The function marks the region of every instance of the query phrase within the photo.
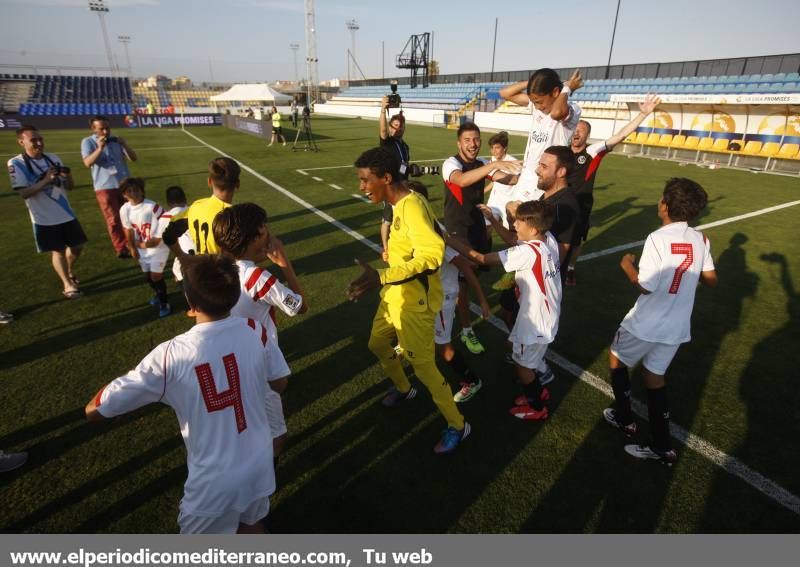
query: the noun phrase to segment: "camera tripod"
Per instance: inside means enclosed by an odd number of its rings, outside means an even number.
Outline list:
[[[319,148],[315,142],[311,128],[311,123],[310,116],[304,113],[302,127],[297,130],[295,139],[292,146],[292,151],[299,151],[297,150],[320,152]]]

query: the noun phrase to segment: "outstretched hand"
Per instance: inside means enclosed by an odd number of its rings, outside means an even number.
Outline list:
[[[653,112],[657,106],[661,103],[661,98],[657,95],[652,93],[648,93],[648,94],[643,102],[639,104],[640,111],[644,114],[649,114]]]
[[[371,290],[380,286],[380,279],[377,271],[368,264],[358,258],[354,261],[363,268],[362,274],[348,285],[346,292],[348,300],[355,301]]]
[[[580,88],[584,84],[583,79],[580,72],[580,69],[576,69],[566,83],[566,84],[573,92]]]

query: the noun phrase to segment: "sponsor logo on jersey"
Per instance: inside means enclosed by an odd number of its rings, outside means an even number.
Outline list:
[[[395,217],[393,225],[393,229],[395,230],[399,230],[401,222],[399,217]]]
[[[300,304],[300,300],[293,296],[288,296],[284,298],[283,303],[286,307],[293,311],[299,308]]]

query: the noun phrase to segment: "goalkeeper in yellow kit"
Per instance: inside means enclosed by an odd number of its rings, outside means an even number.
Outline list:
[[[393,406],[415,397],[416,391],[406,376],[394,346],[396,340],[400,351],[410,362],[416,375],[431,393],[433,400],[447,421],[448,426],[434,450],[437,454],[451,453],[470,432],[470,427],[456,407],[449,385],[435,364],[434,336],[434,317],[441,308],[443,296],[438,270],[443,260],[445,243],[435,228],[435,216],[426,199],[410,190],[399,176],[399,162],[392,152],[380,147],[365,151],[355,162],[362,192],[374,204],[388,203],[395,208],[388,247],[389,268],[377,270],[360,261],[364,273],[349,285],[347,292],[349,299],[357,299],[372,289],[381,286],[381,301],[373,321],[369,347],[394,385],[382,402],[384,406]]]

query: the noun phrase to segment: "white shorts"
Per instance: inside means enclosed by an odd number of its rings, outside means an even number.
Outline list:
[[[547,367],[544,358],[549,345],[545,343],[524,344],[516,342],[512,344],[512,358],[516,364],[525,368],[542,371],[542,369]]]
[[[267,387],[267,391],[265,399],[265,405],[269,423],[273,438],[278,437],[287,433],[287,429],[284,416],[281,397],[278,393]]]
[[[267,369],[267,377],[268,381],[272,381],[287,377],[292,373],[279,346],[275,337],[269,337],[267,345],[268,356]]]
[[[247,507],[245,511],[229,510],[216,517],[206,517],[190,515],[179,511],[178,522],[181,534],[236,534],[240,524],[252,525],[266,517],[270,509],[269,498],[265,496],[254,501]]]
[[[169,250],[167,249],[163,251],[160,250],[143,255],[141,251],[138,261],[143,272],[148,273],[163,273],[167,261],[169,256]]]
[[[611,353],[627,366],[632,367],[641,362],[646,369],[654,374],[664,376],[680,345],[674,345],[645,341],[638,338],[620,326],[610,348]]]
[[[512,199],[514,186],[509,186],[495,182],[489,196],[486,204],[491,210],[496,219],[502,223],[505,228],[509,228],[506,213],[506,206]],[[487,219],[487,225],[491,224]]]
[[[450,302],[448,301],[443,303],[442,308],[437,314],[435,318],[434,339],[434,343],[438,345],[444,345],[450,343],[452,338],[452,331],[455,315],[456,305],[455,301]]]

